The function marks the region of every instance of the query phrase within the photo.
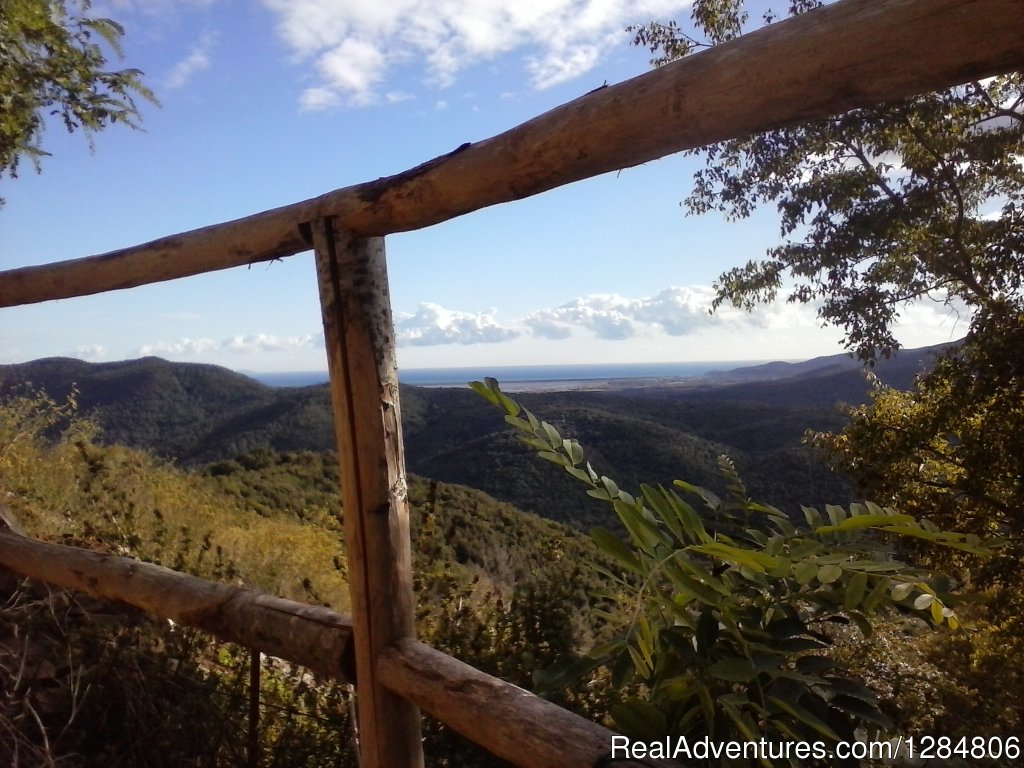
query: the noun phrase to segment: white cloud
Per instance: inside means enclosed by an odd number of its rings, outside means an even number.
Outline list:
[[[524,322],[535,336],[549,339],[568,338],[576,328],[588,330],[599,338],[609,340],[622,340],[661,331],[672,336],[688,335],[722,322],[722,315],[709,316],[708,311],[715,292],[708,286],[690,286],[686,287],[670,287],[651,297],[632,299],[612,294],[596,294],[576,299],[557,308],[537,311],[526,317]]]
[[[168,89],[178,89],[184,87],[196,74],[209,68],[211,63],[210,54],[216,37],[211,33],[204,33],[192,48],[187,56],[175,64],[165,80],[165,84]]]
[[[301,95],[303,109],[324,108],[341,103],[364,105],[378,100],[377,87],[385,83],[389,69],[399,65],[422,65],[427,81],[442,88],[452,84],[461,71],[478,63],[518,49],[524,49],[524,67],[534,87],[543,89],[570,80],[592,69],[608,51],[629,41],[623,30],[627,24],[648,19],[679,16],[689,8],[689,0],[440,0],[263,0],[278,19],[277,31],[301,61],[312,61],[319,81]],[[327,100],[324,91],[335,94],[337,101]]]
[[[303,111],[316,111],[328,109],[341,105],[341,98],[334,90],[324,87],[315,87],[305,90],[300,98],[300,106]]]
[[[143,345],[138,351],[139,356],[164,355],[178,355],[187,354],[198,355],[215,350],[220,346],[215,340],[207,338],[192,339],[186,336],[176,341],[161,341]]]
[[[259,333],[261,334],[237,335],[225,340],[220,344],[223,349],[239,352],[250,352],[254,351],[273,352],[309,348],[322,342],[322,334],[308,334],[301,336],[283,337]]]
[[[75,348],[70,355],[81,360],[92,361],[102,360],[107,357],[107,349],[103,345],[97,344],[89,344],[85,345],[80,345]]]
[[[712,317],[707,312],[714,294],[712,288],[705,286],[669,287],[654,296],[635,299],[612,294],[595,294],[575,299],[556,308],[537,310],[514,322],[502,324],[496,318],[496,310],[474,313],[449,309],[433,303],[422,303],[415,314],[398,315],[396,325],[399,343],[404,346],[425,346],[451,344],[495,343],[530,337],[554,341],[567,340],[584,333],[605,340],[622,340],[663,335],[678,336],[690,335],[711,327],[731,323],[738,313],[727,310]]]
[[[370,103],[373,99],[373,89],[383,78],[386,66],[384,53],[373,43],[363,39],[346,38],[320,56],[317,62],[317,70],[323,79],[324,85],[306,91],[327,91],[334,94],[347,93],[355,104],[362,105]]]
[[[398,343],[402,345],[425,346],[448,344],[470,344],[503,342],[521,336],[521,331],[501,326],[495,319],[496,310],[479,313],[472,313],[450,310],[434,303],[422,303],[415,314],[399,316],[396,323]]]
[[[759,307],[751,313],[725,305],[713,314],[709,312],[715,293],[710,285],[671,286],[652,296],[633,298],[610,293],[583,296],[556,307],[537,310],[510,322],[498,322],[496,309],[478,313],[454,310],[430,303],[421,304],[416,313],[396,316],[398,344],[406,348],[456,344],[463,345],[514,342],[509,348],[529,343],[577,349],[581,343],[606,345],[604,349],[650,349],[654,360],[658,350],[677,349],[681,343],[689,350],[701,349],[711,359],[723,358],[750,359],[780,355],[773,349],[788,349],[784,357],[799,357],[801,348],[828,338],[832,344],[842,335],[839,329],[823,331],[816,304],[804,305],[781,301]],[[921,302],[903,311],[894,331],[906,346],[923,346],[959,336],[967,325],[963,308],[945,306],[940,297],[936,302]]]
[[[224,351],[244,353],[251,352],[278,352],[309,348],[323,343],[322,334],[312,334],[284,337],[268,334],[238,334],[218,341],[208,338],[200,338],[196,339],[185,337],[175,341],[161,341],[145,344],[137,350],[139,355],[179,356],[183,355],[198,356],[217,351]]]

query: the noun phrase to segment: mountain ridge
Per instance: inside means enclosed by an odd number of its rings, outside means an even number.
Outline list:
[[[580,439],[595,467],[626,487],[683,479],[713,488],[717,481],[717,456],[729,454],[747,480],[751,496],[780,506],[850,501],[850,485],[820,464],[800,441],[804,431],[841,429],[843,418],[834,407],[837,400],[864,401],[870,388],[859,369],[835,371],[827,357],[801,373],[787,378],[581,391],[523,393],[518,399],[567,435]],[[53,358],[0,367],[0,396],[35,387],[62,401],[75,387],[80,411],[100,424],[102,441],[146,449],[185,466],[200,466],[266,448],[281,452],[335,450],[328,386],[272,387],[218,366],[171,362],[150,357],[117,363],[88,363],[70,358]],[[525,510],[580,527],[609,523],[609,511],[582,493],[569,476],[537,460],[513,438],[499,414],[468,389],[400,387],[408,471],[440,481],[468,485]],[[909,382],[930,349],[904,353],[901,362],[880,369],[880,375]],[[775,367],[760,372],[769,375],[788,368]]]

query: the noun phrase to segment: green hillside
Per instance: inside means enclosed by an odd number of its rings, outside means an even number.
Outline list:
[[[326,453],[257,451],[197,469],[184,470],[132,448],[96,445],[92,426],[43,401],[20,399],[0,405],[0,481],[6,507],[31,535],[143,559],[219,581],[249,585],[292,599],[348,610],[347,571],[335,456]],[[17,754],[53,758],[63,765],[236,765],[244,763],[247,651],[105,602],[26,584],[0,574],[0,690],[9,692],[0,701],[0,764],[19,764]],[[592,642],[598,630],[589,618],[589,594],[605,585],[587,562],[608,564],[589,538],[563,526],[522,512],[479,491],[413,477],[410,486],[418,634],[423,640],[487,671],[529,687],[531,671]],[[343,686],[307,680],[302,671],[269,661],[264,672],[263,748],[267,766],[352,765]],[[438,766],[491,766],[500,764],[434,723],[425,730]],[[591,700],[570,692],[562,700],[598,717]],[[44,743],[34,722],[16,713],[36,711],[50,734]],[[123,727],[138,716],[146,721],[138,727]]]
[[[133,448],[98,444],[95,427],[40,399],[15,399],[0,407],[0,480],[5,502],[32,534],[149,560],[221,581],[251,584],[290,598],[346,608],[348,602],[336,459],[329,451],[255,449],[184,467]],[[56,757],[65,765],[228,766],[245,762],[247,651],[106,603],[0,577],[0,689],[11,692],[1,708],[0,764],[13,764],[13,753]],[[609,585],[587,563],[611,566],[590,540],[567,526],[527,514],[482,492],[438,479],[410,478],[418,633],[426,642],[519,685],[532,686],[531,673],[606,638],[623,613],[593,614],[588,608]],[[540,415],[584,440],[598,468],[625,483],[683,478],[703,484],[719,451],[731,451],[765,484],[775,479],[781,493],[824,492],[813,478],[822,471],[797,444],[805,425],[821,427],[838,418],[832,410],[626,395],[611,393],[541,393],[521,398]],[[964,611],[977,617],[979,632],[927,636],[897,618],[880,626],[871,641],[843,630],[830,653],[875,689],[898,732],[1014,733],[1019,721],[1019,696],[993,670],[1016,653],[1005,628],[986,622],[991,612],[980,593]],[[609,515],[588,507],[578,487],[561,487],[565,473],[533,458],[511,439],[500,417],[466,390],[405,390],[409,449],[425,464],[521,495],[549,515],[582,524]],[[313,403],[323,390],[272,390],[223,371],[143,360],[122,380],[116,366],[97,370],[60,361],[53,368],[82,378],[80,402],[91,399],[94,414],[103,415],[103,396],[118,387],[126,402],[151,403],[169,389],[179,410],[207,414],[192,433],[181,423],[179,435],[199,434],[210,447],[218,430],[237,436],[231,427],[305,396]],[[265,764],[289,767],[352,764],[345,686],[317,681],[276,661],[264,663],[261,752]],[[428,719],[424,730],[432,765],[455,767],[502,765]],[[558,701],[600,720],[633,689],[613,688],[606,673],[559,694]],[[221,413],[204,396],[207,385],[219,388]],[[32,709],[47,732],[45,744],[35,720],[17,714]],[[809,479],[803,487],[794,469],[804,462]],[[89,382],[92,372],[108,378],[105,388]],[[270,427],[297,436],[284,420]],[[31,669],[22,686],[10,675]],[[127,407],[115,423],[131,424]],[[155,429],[173,408],[147,424]]]
[[[721,453],[730,455],[745,475],[752,494],[781,506],[848,501],[851,493],[843,479],[828,471],[800,442],[806,429],[837,429],[842,417],[833,405],[806,404],[800,396],[774,402],[797,390],[795,381],[759,383],[768,390],[761,401],[752,398],[748,384],[698,388],[652,387],[631,391],[537,393],[523,397],[529,407],[587,445],[599,469],[629,485],[684,477],[715,487],[714,460]],[[94,365],[59,358],[0,368],[0,393],[23,390],[27,382],[59,399],[76,386],[81,411],[100,423],[104,442],[143,448],[185,466],[199,466],[265,448],[280,452],[327,451],[335,448],[327,387],[272,388],[222,368],[146,359]],[[475,487],[524,510],[585,529],[596,523],[609,524],[607,511],[576,491],[568,479],[535,461],[514,441],[500,418],[468,389],[401,388],[407,463],[411,472],[443,481]],[[833,377],[810,374],[805,386],[816,387],[819,394],[840,389]],[[868,387],[858,370],[839,375],[844,387]]]

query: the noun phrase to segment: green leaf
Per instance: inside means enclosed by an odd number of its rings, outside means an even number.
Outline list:
[[[539,457],[550,462],[569,469],[569,460],[564,456],[562,454],[551,451],[539,451],[538,454]]]
[[[804,560],[797,563],[793,570],[794,576],[798,583],[802,585],[810,584],[817,577],[818,571],[818,566],[814,561]]]
[[[835,661],[825,656],[813,655],[807,655],[799,657],[795,663],[797,670],[801,673],[814,675],[833,669],[836,665]]]
[[[746,740],[752,742],[757,742],[763,737],[758,731],[755,724],[747,713],[741,713],[733,703],[729,701],[723,701],[720,697],[719,702],[723,710]]]
[[[591,481],[589,474],[583,469],[574,466],[564,467],[568,473],[581,481],[589,484]]]
[[[683,675],[671,679],[659,685],[657,689],[657,693],[659,697],[663,697],[673,702],[683,702],[696,696],[696,692],[694,680],[691,676]]]
[[[825,585],[833,583],[841,577],[843,573],[843,569],[839,566],[834,564],[826,564],[819,566],[817,574],[817,578],[820,583]]]
[[[844,606],[848,611],[857,608],[861,603],[865,594],[867,583],[867,575],[862,572],[857,572],[851,577],[847,586],[844,602]]]
[[[816,716],[806,709],[795,703],[785,701],[773,696],[768,696],[767,700],[776,707],[801,722],[808,726],[818,733],[833,741],[839,741],[838,735],[826,724]]]
[[[914,584],[905,582],[901,582],[893,586],[891,593],[892,600],[896,602],[900,602],[908,597],[914,589]]]
[[[535,689],[540,694],[553,693],[568,687],[606,662],[605,658],[582,657],[570,656],[559,660],[546,669],[535,670],[532,676]]]
[[[610,478],[606,476],[601,476],[600,481],[605,490],[608,495],[608,498],[613,500],[618,498],[619,490],[615,482]]]
[[[717,678],[731,682],[739,682],[744,683],[752,681],[757,675],[758,671],[748,659],[736,657],[723,659],[708,667],[708,673]]]
[[[839,677],[832,677],[827,680],[827,686],[834,696],[837,692],[843,695],[858,698],[867,703],[872,705],[877,704],[878,700],[876,695],[864,684],[856,680]]]
[[[606,529],[595,527],[590,532],[591,538],[598,547],[613,559],[635,573],[643,575],[645,571],[635,552],[629,547],[616,535]]]
[[[812,533],[816,535],[827,533],[851,531],[890,525],[894,519],[914,520],[910,515],[893,516],[889,515],[871,515],[866,514],[848,518],[839,523],[815,528]]]
[[[669,503],[662,494],[649,485],[642,484],[640,488],[642,497],[678,541],[685,542],[688,537],[679,519],[673,512]]]
[[[614,509],[636,545],[642,550],[652,555],[659,545],[666,545],[670,543],[666,535],[661,531],[642,514],[642,510],[635,505],[616,500],[613,504]]]
[[[853,610],[848,610],[847,615],[855,623],[865,639],[871,638],[874,633],[874,629],[869,619],[861,611]]]
[[[847,518],[846,510],[840,506],[831,504],[827,504],[825,508],[828,516],[834,526],[839,527]]]
[[[758,573],[763,573],[768,569],[775,568],[778,564],[777,560],[760,552],[745,549],[741,547],[724,544],[719,541],[713,541],[705,544],[690,546],[689,550],[710,556],[720,560],[749,568]]]
[[[871,591],[863,601],[863,609],[866,611],[872,611],[882,604],[889,589],[890,583],[889,579],[884,577],[880,577]]]
[[[506,415],[505,420],[509,425],[526,434],[532,434],[532,429],[528,421],[525,420],[520,417],[512,415]]]
[[[701,518],[690,505],[673,491],[666,489],[661,489],[672,512],[676,517],[686,533],[687,540],[696,543],[706,542],[710,538],[705,529]]]
[[[571,439],[567,439],[563,441],[563,449],[569,458],[573,466],[575,466],[583,462],[584,458],[584,452],[578,441]]]
[[[722,601],[722,592],[729,593],[720,581],[709,575],[705,578],[696,577],[684,572],[680,557],[664,564],[664,572],[678,592],[677,599],[684,596],[687,602],[694,599],[708,606],[719,606]]]
[[[668,726],[664,714],[650,703],[634,698],[611,708],[611,716],[623,734],[637,740],[652,741],[663,739],[668,730]]]
[[[822,526],[822,519],[820,513],[814,508],[805,506],[801,506],[801,509],[809,526],[813,529],[818,528]]]
[[[549,445],[554,449],[559,449],[562,445],[562,438],[558,431],[554,426],[544,420],[541,424],[541,430]]]
[[[702,499],[710,509],[717,509],[721,504],[721,500],[717,495],[710,491],[682,480],[674,480],[674,485],[698,496]]]
[[[506,396],[501,390],[498,381],[491,377],[486,377],[483,383],[476,381],[468,383],[472,389],[493,404],[498,406],[505,410],[508,415],[515,417],[520,413],[521,408],[517,403]]]

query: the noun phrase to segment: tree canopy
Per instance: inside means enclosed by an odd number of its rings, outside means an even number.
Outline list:
[[[898,348],[892,326],[908,303],[926,299],[946,304],[979,321],[997,316],[1005,322],[1021,311],[1024,247],[1024,75],[1012,73],[904,100],[717,144],[698,151],[707,160],[683,206],[691,213],[721,212],[729,219],[743,219],[764,203],[777,205],[782,243],[768,249],[766,257],[729,270],[718,279],[715,307],[728,303],[747,308],[785,296],[789,301],[816,305],[821,320],[845,329],[847,345],[866,361]],[[636,43],[651,48],[655,66],[738,35],[747,20],[743,0],[704,0],[693,4],[693,34],[675,21],[632,28]],[[804,13],[822,4],[817,0],[794,0],[788,12]]]
[[[748,498],[744,485],[728,457],[718,461],[728,489],[725,498],[680,479],[670,487],[641,485],[638,494],[622,491],[614,480],[595,471],[580,445],[503,393],[494,378],[469,385],[504,414],[525,445],[584,485],[587,495],[611,505],[628,534],[626,543],[608,529],[594,528],[592,540],[620,568],[618,573],[596,565],[617,587],[608,596],[618,603],[622,632],[581,658],[571,658],[537,676],[541,685],[557,685],[599,665],[608,665],[616,687],[640,679],[646,697],[629,699],[610,711],[619,729],[635,738],[652,741],[668,736],[727,741],[820,741],[824,744],[855,739],[859,728],[875,735],[892,726],[871,690],[829,659],[837,625],[855,624],[865,639],[898,608],[923,612],[937,625],[960,626],[949,603],[948,582],[905,564],[895,557],[891,539],[911,539],[978,556],[999,545],[973,534],[941,531],[929,521],[873,504],[827,505],[824,513],[803,506],[803,521]],[[858,761],[838,762],[824,750],[819,755],[762,755],[759,761],[764,766],[857,765]],[[700,765],[753,765],[746,751],[742,760],[714,759]]]
[[[866,494],[906,508],[938,510],[941,521],[977,525],[980,519],[1021,532],[1019,505],[1024,486],[1020,435],[1024,433],[1024,276],[1024,73],[1014,72],[907,99],[717,144],[698,151],[706,159],[683,205],[691,215],[717,211],[734,220],[747,217],[759,206],[774,204],[779,214],[781,243],[768,248],[765,256],[729,270],[717,280],[715,307],[727,303],[746,308],[780,299],[816,306],[820,320],[844,329],[846,346],[867,362],[889,355],[899,346],[894,327],[902,312],[914,302],[934,301],[958,313],[967,336],[947,350],[942,361],[907,394],[879,388],[873,405],[856,410],[851,426],[828,445],[838,466],[852,473]],[[692,10],[692,26],[655,22],[632,29],[636,43],[651,49],[655,66],[738,35],[748,20],[743,0],[696,0]],[[821,0],[791,0],[788,15],[814,11]]]
[[[47,154],[42,148],[42,134],[48,118],[56,118],[70,133],[80,129],[89,135],[119,121],[136,128],[141,116],[135,99],[139,97],[154,102],[153,94],[141,83],[141,72],[136,69],[108,70],[109,55],[122,56],[120,40],[125,30],[112,19],[86,16],[91,4],[88,0],[4,0],[0,17],[0,174],[16,175],[21,161],[27,157],[38,169],[40,159]]]

